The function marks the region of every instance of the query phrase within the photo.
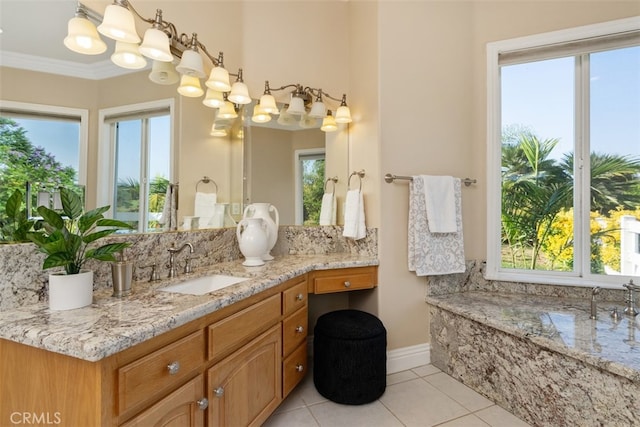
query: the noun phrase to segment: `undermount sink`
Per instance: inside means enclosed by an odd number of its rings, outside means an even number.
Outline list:
[[[161,291],[185,294],[194,295],[202,295],[219,290],[243,281],[249,280],[248,278],[215,274],[217,275],[206,276],[192,279],[176,284],[164,287],[159,289]]]

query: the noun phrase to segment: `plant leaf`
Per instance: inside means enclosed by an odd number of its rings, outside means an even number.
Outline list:
[[[133,227],[129,224],[115,219],[104,218],[100,220],[99,220],[96,225],[99,226],[105,226],[116,227],[126,229],[130,229]]]
[[[97,259],[103,261],[115,261],[114,253],[120,252],[131,245],[128,241],[123,243],[116,243],[104,245],[100,247],[93,249],[88,250],[86,254],[86,258],[90,258]]]
[[[61,266],[66,266],[73,260],[69,260],[64,252],[60,252],[49,255],[44,261],[43,264],[43,269],[46,269]]]
[[[117,231],[116,229],[107,229],[99,231],[83,236],[83,242],[87,244],[99,239],[107,236]]]
[[[42,216],[45,222],[44,226],[49,225],[55,229],[60,230],[64,228],[64,221],[62,217],[56,212],[44,206],[39,206],[37,209],[38,213]]]
[[[19,221],[21,214],[22,194],[17,188],[7,200],[6,205],[6,214],[8,218],[14,222]]]
[[[69,189],[65,188],[60,188],[60,196],[64,214],[70,218],[70,219],[74,220],[81,216],[83,211],[83,207],[82,202],[80,198],[76,193]]]

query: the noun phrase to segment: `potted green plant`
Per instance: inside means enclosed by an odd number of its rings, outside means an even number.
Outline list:
[[[93,271],[82,269],[89,258],[104,261],[115,261],[114,254],[131,245],[127,242],[106,244],[101,246],[95,246],[94,242],[113,233],[118,230],[131,228],[128,224],[117,220],[105,218],[103,214],[111,207],[104,206],[85,213],[80,197],[70,189],[62,188],[60,192],[62,208],[62,214],[41,205],[36,209],[42,218],[36,225],[39,229],[26,235],[47,255],[43,263],[43,269],[58,267],[64,267],[64,272],[50,273],[49,278],[49,307],[53,310],[66,310],[91,305],[93,289]]]
[[[34,225],[35,221],[29,219],[26,210],[22,208],[23,194],[17,188],[7,200],[5,206],[5,213],[4,217],[0,218],[0,243],[8,243],[29,242],[27,235]]]

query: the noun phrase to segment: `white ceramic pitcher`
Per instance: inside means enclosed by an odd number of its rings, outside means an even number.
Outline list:
[[[268,240],[268,230],[264,221],[262,218],[245,218],[239,222],[236,229],[236,233],[240,250],[245,257],[244,266],[257,266],[264,265],[264,261],[262,257],[267,250]]]
[[[261,258],[266,261],[275,259],[270,253],[275,245],[278,237],[279,215],[277,208],[269,203],[252,203],[246,207],[243,214],[243,218],[262,218],[266,223],[268,231],[268,242],[267,249]],[[272,217],[271,212],[275,214],[275,219]]]

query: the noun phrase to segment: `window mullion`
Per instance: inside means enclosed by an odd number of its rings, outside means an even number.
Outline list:
[[[142,232],[147,231],[148,219],[148,206],[149,202],[148,197],[149,175],[148,171],[149,167],[149,118],[145,118],[141,120],[141,145],[140,168],[140,189],[139,224],[138,230]]]

